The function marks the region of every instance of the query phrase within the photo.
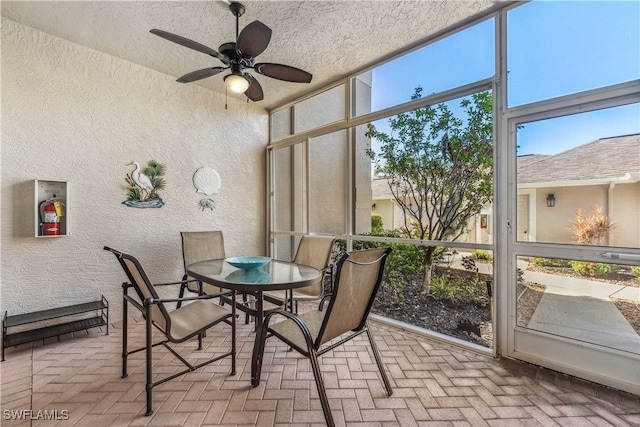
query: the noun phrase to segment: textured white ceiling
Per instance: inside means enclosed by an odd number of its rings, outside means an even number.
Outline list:
[[[241,2],[246,6],[246,12],[240,19],[240,29],[253,20],[259,20],[271,28],[273,32],[270,45],[258,58],[258,62],[282,63],[303,69],[314,75],[310,85],[284,82],[257,75],[265,94],[265,99],[257,104],[267,109],[305,94],[400,50],[427,38],[432,34],[482,12],[501,1],[479,0],[470,1],[450,0],[446,1],[424,0],[405,1],[391,0],[363,1],[299,1],[254,0]],[[1,12],[4,17],[47,33],[161,72],[176,78],[194,70],[223,64],[209,56],[168,41],[149,33],[149,29],[156,28],[189,38],[217,50],[219,44],[235,40],[235,19],[224,0],[206,1],[1,1]],[[194,83],[215,91],[224,92],[223,73]]]

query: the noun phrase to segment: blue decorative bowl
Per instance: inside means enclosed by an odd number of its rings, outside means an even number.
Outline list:
[[[271,259],[269,257],[251,256],[241,256],[237,257],[232,257],[225,259],[226,262],[235,267],[245,270],[253,269],[261,267],[269,263]]]
[[[236,270],[231,273],[224,278],[229,282],[244,283],[267,283],[272,277],[266,272],[262,270],[254,269],[249,269],[247,270]]]

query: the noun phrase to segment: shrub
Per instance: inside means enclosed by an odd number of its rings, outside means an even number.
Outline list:
[[[456,299],[458,292],[457,288],[452,280],[450,276],[443,276],[439,277],[433,277],[431,285],[430,290],[431,295],[436,299],[443,300],[448,300],[454,302]]]
[[[420,248],[412,244],[401,244],[381,242],[357,241],[353,241],[353,250],[360,250],[383,247],[391,247],[393,250],[388,257],[385,265],[385,269],[382,286],[382,291],[389,291],[398,296],[402,297],[402,290],[407,284],[411,278],[422,273],[423,266],[422,262],[424,254]],[[386,230],[378,234],[368,233],[362,235],[367,235],[380,237],[401,238],[406,237],[398,230]],[[337,242],[338,251],[334,259],[339,259],[346,251],[346,241],[338,239]]]
[[[632,273],[637,276],[640,277],[640,266],[632,266],[631,269]]]
[[[460,291],[459,293],[461,301],[467,301],[484,306],[488,303],[489,297],[486,282],[479,280],[478,276],[473,280],[459,279],[459,287]]]
[[[475,272],[477,273],[479,270],[475,263],[474,259],[471,257],[463,256],[461,262],[466,271]]]
[[[546,258],[534,257],[530,260],[534,265],[550,267],[571,267],[571,261],[564,259]]]
[[[384,232],[382,216],[381,215],[376,213],[372,213],[371,216],[371,235],[379,235],[383,233]]]
[[[479,280],[478,275],[472,280],[464,278],[454,278],[449,275],[433,278],[430,290],[431,295],[436,299],[443,300],[448,300],[452,302],[470,302],[484,306],[488,303],[489,299],[486,282]]]
[[[614,264],[598,263],[594,262],[576,261],[571,261],[571,265],[574,271],[579,274],[583,276],[594,277],[604,277],[615,274],[617,272],[618,266]]]
[[[475,250],[472,254],[472,258],[476,260],[483,260],[490,261],[492,260],[492,256],[490,252],[481,250]]]
[[[592,209],[593,214],[590,216],[586,216],[580,208],[576,212],[576,218],[571,224],[570,232],[574,237],[575,242],[579,244],[588,244],[586,245],[600,244],[603,239],[608,235],[609,231],[615,227],[615,225],[608,216],[602,214],[602,207],[594,206]]]

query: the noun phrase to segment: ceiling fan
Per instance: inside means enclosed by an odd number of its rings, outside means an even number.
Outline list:
[[[229,2],[229,8],[236,19],[236,41],[224,43],[219,47],[217,51],[199,43],[183,37],[156,28],[149,31],[154,34],[173,42],[209,55],[221,61],[225,65],[221,67],[212,67],[194,71],[180,77],[177,81],[183,83],[192,82],[216,75],[226,70],[231,71],[223,78],[228,89],[237,93],[244,93],[248,99],[257,102],[264,98],[263,90],[259,82],[246,70],[251,69],[265,76],[289,82],[309,83],[313,77],[310,73],[291,66],[273,63],[255,63],[255,57],[261,54],[267,47],[271,38],[272,30],[264,24],[257,20],[252,22],[239,32],[239,17],[245,13],[245,8],[240,2]]]

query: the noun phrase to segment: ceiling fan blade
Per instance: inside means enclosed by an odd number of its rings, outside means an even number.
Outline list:
[[[310,83],[312,79],[312,75],[306,71],[293,67],[281,64],[267,63],[259,63],[254,65],[255,71],[263,75],[273,78],[285,81],[303,83]]]
[[[244,73],[245,77],[247,77],[250,82],[249,88],[245,91],[245,95],[251,100],[255,102],[260,101],[264,98],[263,89],[259,83],[254,77],[247,73]]]
[[[221,61],[228,64],[228,58],[215,50],[199,43],[178,35],[167,32],[162,30],[156,29],[149,30],[151,33],[168,40],[181,45],[209,55],[221,60]]]
[[[178,78],[177,82],[183,83],[187,83],[203,79],[217,74],[228,68],[222,67],[214,67],[212,68],[207,68],[191,72]]]
[[[262,53],[267,47],[270,41],[272,30],[264,24],[259,21],[254,21],[249,24],[239,33],[236,45],[236,49],[239,55],[246,58],[250,58],[255,57]]]

